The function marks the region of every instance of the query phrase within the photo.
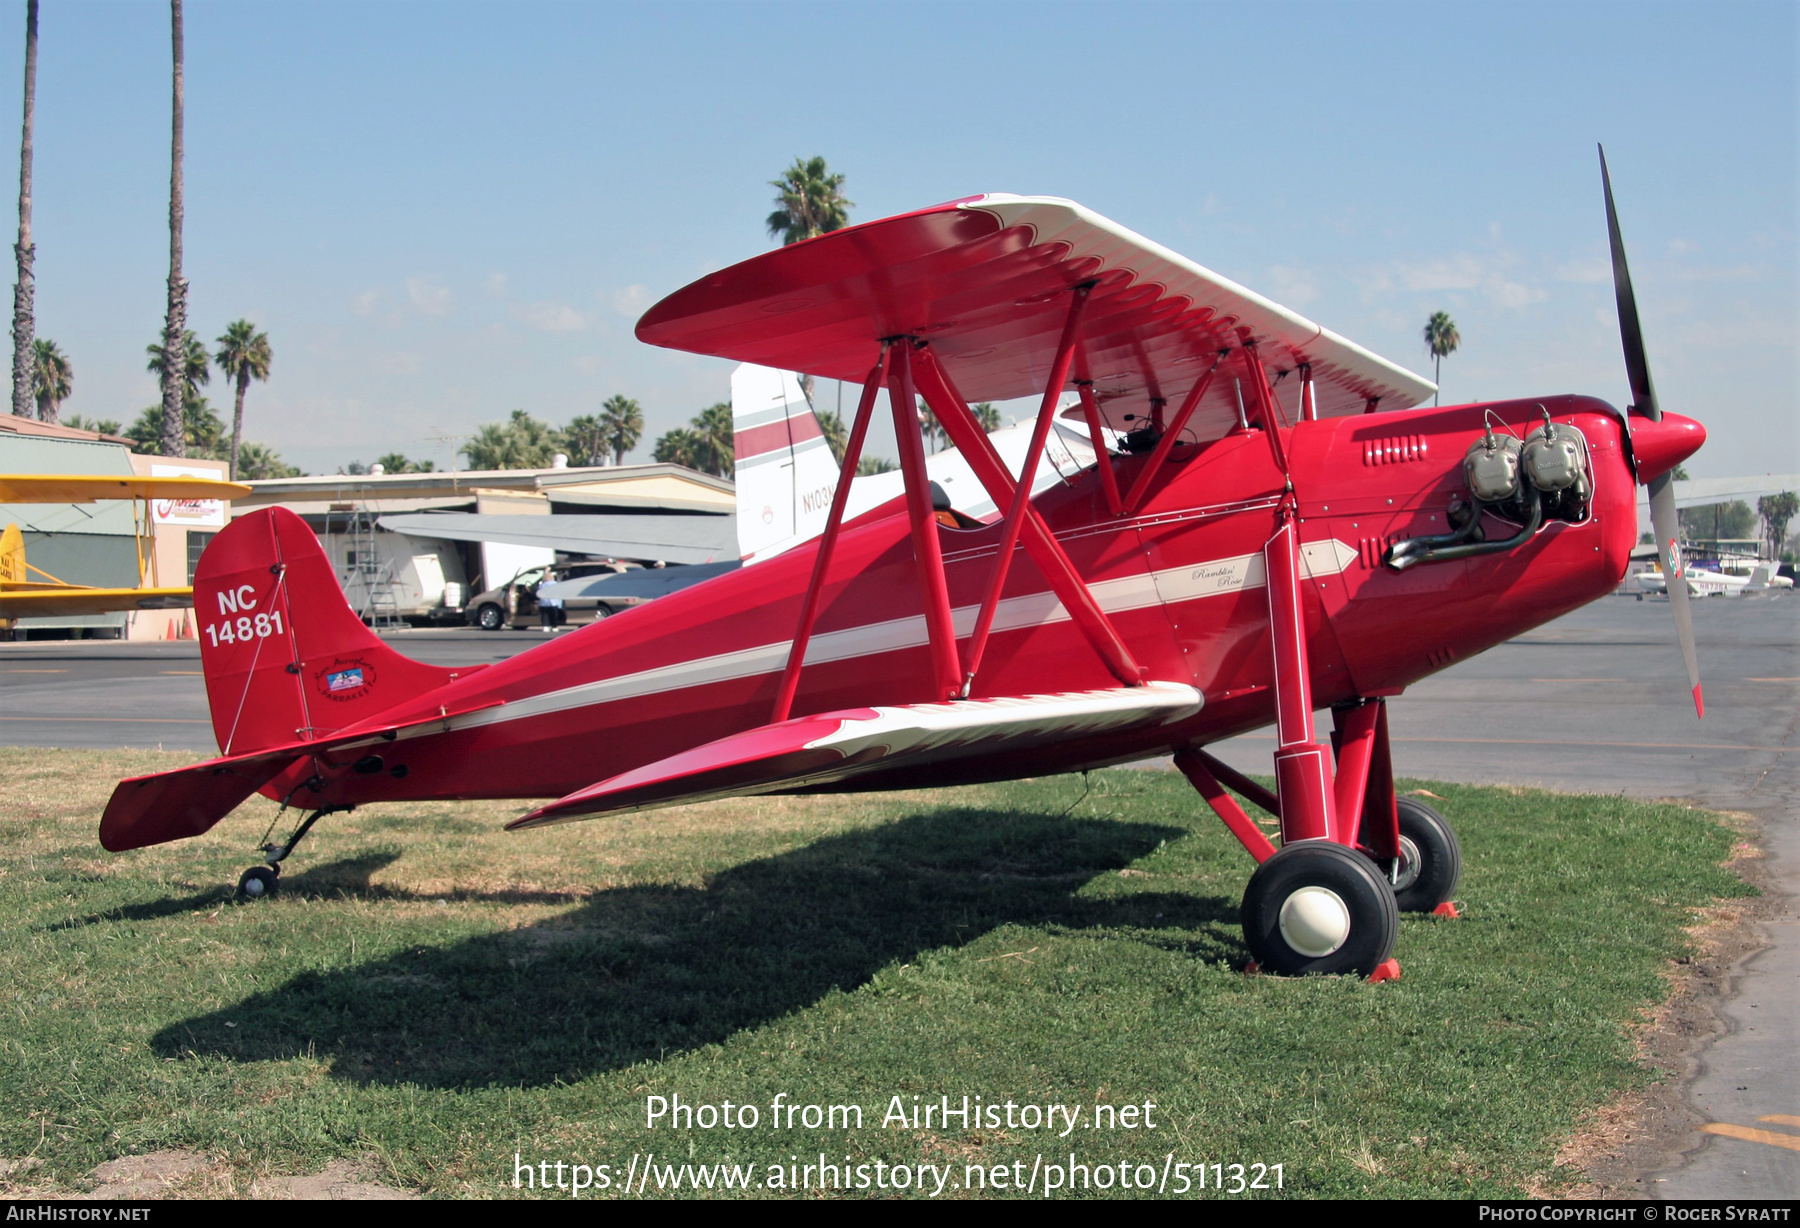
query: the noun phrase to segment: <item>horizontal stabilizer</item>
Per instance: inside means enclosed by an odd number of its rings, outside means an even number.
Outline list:
[[[175,770],[123,780],[115,788],[101,819],[100,842],[107,851],[120,852],[203,834],[292,763],[301,754],[291,745],[260,752],[214,759]]]
[[[842,780],[877,771],[1028,748],[1135,727],[1166,724],[1191,716],[1202,707],[1201,692],[1185,684],[1154,682],[1140,687],[845,710],[799,718],[732,735],[603,781],[525,815],[507,826],[519,828],[733,796],[765,793]]]
[[[246,753],[224,756],[174,770],[126,779],[117,784],[100,821],[100,842],[107,851],[119,852],[199,835],[210,829],[249,797],[301,758],[391,741],[413,732],[441,728],[446,719],[497,705],[500,701],[490,701],[401,725],[374,726],[315,741],[294,741]]]

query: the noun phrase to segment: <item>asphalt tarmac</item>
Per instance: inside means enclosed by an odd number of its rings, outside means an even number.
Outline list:
[[[1707,1046],[1688,1091],[1691,1107],[1720,1132],[1696,1132],[1680,1165],[1646,1176],[1648,1192],[1667,1199],[1791,1197],[1800,1182],[1800,890],[1800,595],[1705,599],[1695,603],[1695,622],[1707,704],[1705,721],[1695,720],[1667,601],[1607,598],[1432,677],[1390,703],[1396,769],[1405,776],[1682,800],[1756,817],[1770,873],[1785,895],[1766,929],[1771,944],[1741,964],[1723,1011],[1730,1030]],[[79,641],[0,644],[0,745],[88,748],[151,747],[215,754],[195,645]],[[396,650],[445,666],[506,659],[547,639],[541,632],[432,629],[386,633]],[[1274,738],[1264,733],[1209,748],[1242,770],[1268,773]]]

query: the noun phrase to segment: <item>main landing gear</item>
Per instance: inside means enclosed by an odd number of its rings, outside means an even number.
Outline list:
[[[1344,705],[1334,712],[1333,766],[1325,749],[1296,738],[1295,759],[1312,758],[1313,771],[1280,777],[1283,759],[1277,756],[1278,788],[1272,791],[1196,747],[1177,752],[1174,762],[1259,864],[1244,893],[1240,915],[1245,940],[1257,968],[1281,975],[1355,974],[1379,981],[1400,975],[1393,955],[1400,911],[1456,916],[1451,900],[1461,873],[1461,852],[1456,836],[1443,816],[1420,800],[1395,794],[1384,706],[1379,700]],[[1279,849],[1236,801],[1226,786],[1281,820],[1282,843]]]
[[[320,818],[332,813],[352,811],[352,806],[324,807],[312,813],[301,822],[291,837],[284,844],[264,843],[261,847],[267,864],[246,869],[238,880],[236,898],[243,900],[254,900],[274,895],[279,889],[281,865]]]
[[[1244,894],[1240,916],[1244,935],[1254,960],[1265,970],[1284,975],[1354,973],[1369,978],[1392,956],[1399,926],[1395,891],[1370,860],[1347,847],[1320,838],[1287,845],[1257,868]]]
[[[1429,806],[1410,797],[1398,797],[1397,803],[1401,856],[1392,883],[1398,906],[1401,911],[1432,913],[1450,901],[1461,873],[1461,852],[1456,836],[1444,817]]]

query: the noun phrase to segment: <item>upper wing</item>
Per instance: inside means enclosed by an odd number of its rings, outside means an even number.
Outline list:
[[[181,499],[230,500],[250,493],[252,488],[246,484],[183,476],[169,477],[0,474],[0,503],[82,503],[114,499]]]
[[[100,588],[32,583],[24,586],[7,585],[0,592],[0,618],[63,617],[121,611],[191,608],[193,604],[192,588]]]
[[[794,719],[732,735],[620,775],[565,797],[508,824],[509,828],[537,826],[602,814],[641,810],[731,796],[786,790],[975,755],[1022,749],[1139,726],[1170,724],[1200,710],[1201,692],[1181,683],[1153,682],[1140,687],[847,710]]]
[[[908,334],[928,340],[968,400],[1001,400],[1043,393],[1067,310],[1069,287],[1095,282],[1084,317],[1074,376],[1093,381],[1109,426],[1125,430],[1127,415],[1148,415],[1153,399],[1176,404],[1211,365],[1216,352],[1254,339],[1290,418],[1295,416],[1298,381],[1282,384],[1280,375],[1310,363],[1321,416],[1360,413],[1373,398],[1385,409],[1415,406],[1431,394],[1433,384],[1209,270],[1068,200],[994,194],[852,227],[782,248],[711,274],[657,303],[638,323],[637,336],[649,343],[860,383],[882,338]],[[1189,427],[1200,441],[1224,435],[1238,420],[1232,380],[1219,379],[1204,398]]]

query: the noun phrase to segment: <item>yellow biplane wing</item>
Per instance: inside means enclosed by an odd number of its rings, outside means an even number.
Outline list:
[[[165,477],[45,475],[0,474],[0,503],[84,503],[116,499],[230,500],[250,493],[252,488],[246,484],[186,476]]]
[[[27,563],[22,534],[15,523],[0,531],[0,622],[35,617],[63,617],[122,611],[191,608],[192,592],[190,587],[159,587],[107,588],[66,583]],[[188,476],[170,477],[0,474],[0,503],[65,504],[127,499],[146,502],[140,539],[139,571],[143,571],[142,543],[148,532],[149,504],[156,501],[229,500],[251,492],[246,484]]]
[[[108,588],[65,583],[27,563],[22,533],[17,524],[8,524],[0,534],[0,621],[34,617],[62,617],[122,611],[192,607],[192,590],[187,587]],[[38,580],[29,578],[33,572],[45,578]]]
[[[192,608],[192,588],[95,588],[71,585],[43,584],[16,585],[0,582],[0,619],[76,616],[121,611]]]

